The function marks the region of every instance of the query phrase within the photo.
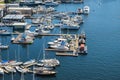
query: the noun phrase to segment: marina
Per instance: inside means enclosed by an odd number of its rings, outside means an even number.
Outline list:
[[[24,79],[24,73],[32,73],[36,75],[43,76],[53,76],[59,73],[55,70],[56,67],[60,65],[61,62],[58,59],[54,58],[47,58],[47,53],[51,51],[57,56],[69,56],[78,57],[82,52],[82,54],[87,53],[87,48],[85,48],[85,50],[83,45],[82,48],[80,44],[85,44],[86,46],[86,42],[83,43],[83,39],[86,39],[85,32],[83,33],[85,34],[76,33],[64,33],[61,31],[67,30],[67,32],[69,32],[71,30],[79,30],[81,25],[84,23],[83,17],[76,12],[72,11],[61,12],[57,12],[57,9],[54,8],[57,7],[63,3],[72,3],[70,0],[64,1],[45,0],[46,1],[38,1],[36,4],[36,1],[31,2],[21,1],[20,0],[19,4],[8,4],[4,10],[6,11],[6,14],[2,14],[4,15],[1,19],[1,35],[3,35],[3,37],[8,34],[7,30],[4,30],[3,26],[4,27],[5,26],[10,29],[11,32],[10,32],[8,36],[11,38],[11,44],[10,46],[14,45],[18,45],[17,54],[15,50],[15,57],[19,57],[18,58],[17,60],[4,60],[0,62],[0,66],[1,74],[5,75],[4,74],[4,73],[8,74],[12,73],[17,73],[17,72],[21,73],[21,79]],[[43,49],[40,49],[42,53],[42,59],[39,59],[40,55],[39,53],[37,59],[30,59],[29,52],[30,54],[29,47],[27,46],[31,45],[36,44],[36,42],[34,43],[35,40],[40,37],[42,37],[42,39],[46,38],[51,37],[56,37],[56,39],[50,41],[46,41],[49,39],[43,40],[42,41],[44,42],[41,44]],[[23,46],[23,45],[28,47],[26,54],[27,52],[27,58],[29,58],[29,60],[25,61],[20,60],[20,53],[19,46]],[[8,52],[6,53],[9,53],[9,50],[7,45],[2,45],[1,44],[0,49],[8,49]],[[55,21],[60,21],[57,23],[53,22]],[[89,14],[89,12],[86,12],[86,14]],[[19,30],[22,30],[22,32],[19,32]],[[46,48],[46,43],[48,43],[47,46]],[[22,7],[24,6],[29,6],[27,7]],[[82,43],[81,41],[80,39],[82,39]],[[12,74],[12,78],[13,80],[13,76]],[[81,0],[80,5],[82,2]],[[56,30],[57,32],[57,33],[55,32]]]
[[[120,35],[119,28],[119,17],[120,13],[119,9],[120,1],[118,0],[78,0],[24,0],[16,1],[8,0],[10,1],[5,0],[5,3],[0,3],[0,80],[119,80],[120,76],[119,77],[120,72],[119,69],[120,63],[119,65],[120,60],[119,47],[119,39],[120,41],[119,33]]]

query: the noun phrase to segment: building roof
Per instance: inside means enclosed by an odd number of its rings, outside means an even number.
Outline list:
[[[33,8],[25,7],[9,7],[8,10],[31,10]]]

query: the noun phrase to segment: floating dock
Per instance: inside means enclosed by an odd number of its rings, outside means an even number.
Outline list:
[[[67,52],[73,52],[73,50],[69,50],[59,49],[54,49],[48,48],[44,50],[49,51],[56,51]]]
[[[70,56],[77,57],[79,55],[75,53],[66,53],[62,52],[64,53],[58,52],[57,51],[56,56]]]

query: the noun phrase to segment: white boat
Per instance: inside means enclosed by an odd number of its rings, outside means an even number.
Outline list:
[[[50,30],[46,28],[37,28],[34,33],[35,36],[37,36],[41,34],[46,34],[50,33]]]
[[[54,71],[46,71],[42,70],[44,71],[35,71],[34,73],[42,76],[46,76],[55,75],[57,73]]]
[[[0,42],[0,49],[6,49],[10,47],[7,45],[2,45]]]
[[[83,13],[83,9],[79,8],[78,7],[77,14],[82,14]]]
[[[0,35],[3,36],[1,35],[5,36],[10,35],[12,34],[6,30],[0,29]]]
[[[52,42],[48,42],[48,45],[52,45],[59,44],[63,41],[67,41],[67,39],[63,38],[58,38]]]
[[[55,11],[55,8],[51,7],[50,7],[46,9],[46,12],[51,12]]]
[[[39,60],[43,63],[49,63],[53,64],[57,66],[58,65],[60,65],[60,61],[58,59],[54,58],[55,59],[47,59]]]
[[[44,27],[48,29],[53,29],[54,27],[54,25],[48,25]]]
[[[23,63],[24,62],[19,62],[12,60],[14,61],[9,61],[9,65],[14,66],[22,65]]]
[[[57,6],[58,4],[58,2],[54,2],[53,0],[46,0],[45,2],[45,6]]]
[[[25,68],[21,68],[20,66],[15,66],[16,70],[21,73],[27,73],[29,70]]]
[[[16,37],[12,36],[11,41],[12,42],[16,39],[14,38]]]
[[[90,10],[89,6],[84,6],[83,10],[84,14],[89,14]]]
[[[23,65],[27,65],[35,63],[35,59],[33,59],[24,63],[23,64]]]
[[[4,70],[0,67],[0,74],[4,75],[2,74],[4,74]]]
[[[78,15],[75,15],[73,19],[74,19],[74,22],[79,24],[79,25],[84,22],[82,16]]]
[[[55,49],[60,50],[68,50],[70,49],[66,46],[62,46],[58,44],[54,45],[52,45],[49,47]]]
[[[11,66],[4,66],[5,69],[9,72],[16,72],[16,70]]]
[[[55,68],[50,67],[52,68],[48,67],[36,67],[32,69],[35,71],[44,71],[49,70],[53,70]]]
[[[34,18],[33,20],[32,18],[32,23],[35,24],[39,24],[40,22],[40,18]]]

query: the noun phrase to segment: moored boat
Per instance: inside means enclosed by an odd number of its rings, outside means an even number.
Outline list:
[[[6,30],[0,29],[0,35],[3,36],[7,36],[11,35],[10,31],[9,33],[8,30]]]
[[[79,35],[78,46],[78,50],[76,51],[80,54],[87,54],[87,49],[86,40],[86,36],[84,32],[80,32],[82,33]]]
[[[8,49],[10,47],[7,45],[2,45],[0,42],[0,49]]]
[[[84,14],[89,14],[90,10],[89,6],[84,6],[83,10]]]
[[[4,70],[0,67],[0,74],[4,75],[2,74],[4,74]]]
[[[35,59],[34,59],[27,61],[24,63],[23,64],[23,65],[27,65],[35,63]]]
[[[57,73],[54,71],[35,71],[35,75],[36,74],[43,76],[47,76],[54,75]]]

